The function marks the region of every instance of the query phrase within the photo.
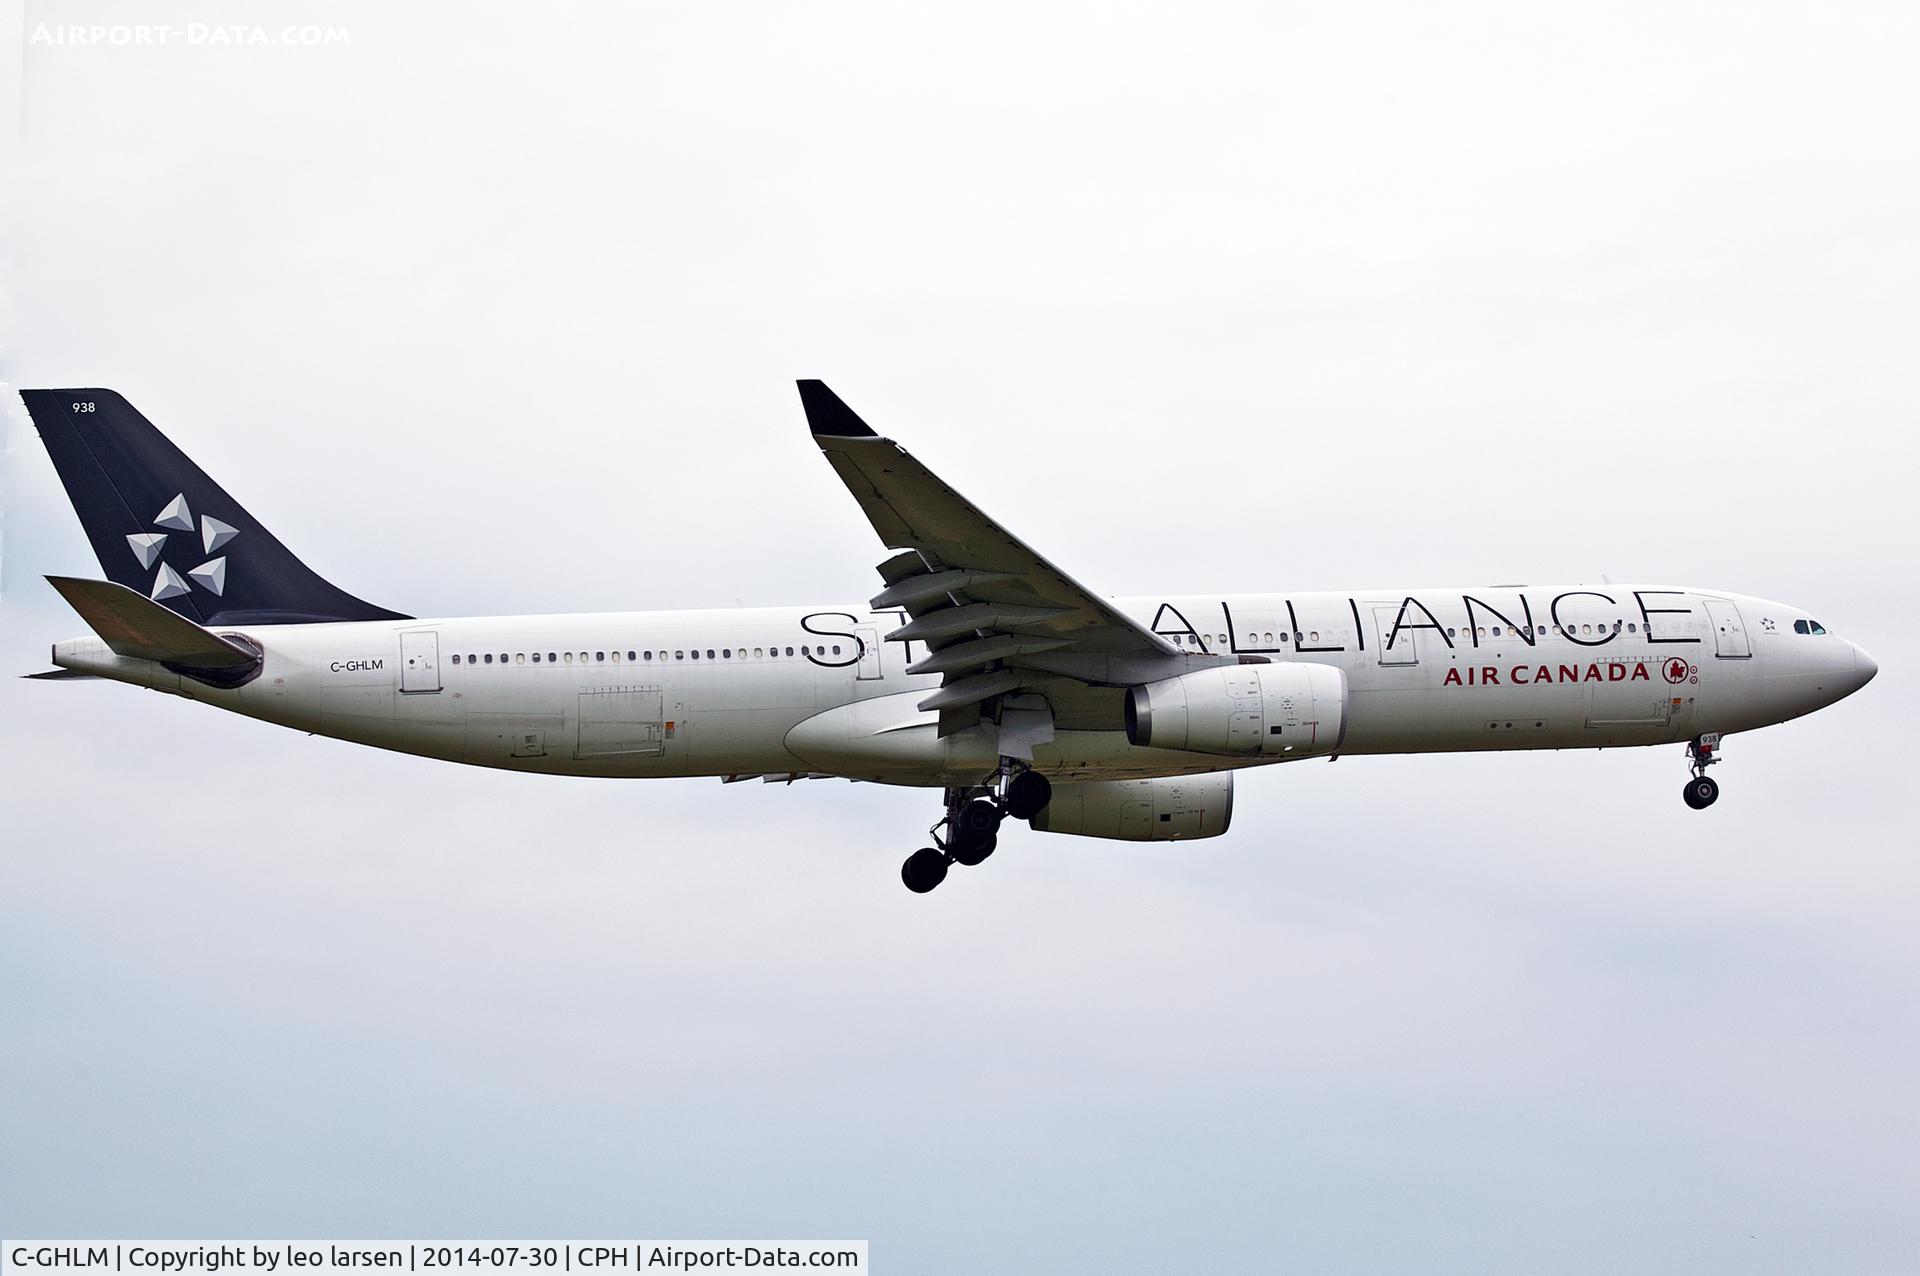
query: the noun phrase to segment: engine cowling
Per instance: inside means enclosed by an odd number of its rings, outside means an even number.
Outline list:
[[[1036,831],[1142,842],[1184,840],[1217,836],[1227,831],[1232,819],[1233,775],[1228,772],[1189,776],[1131,780],[1055,783],[1049,803],[1030,823]]]
[[[1139,746],[1232,756],[1303,757],[1336,752],[1345,733],[1347,690],[1343,670],[1325,663],[1292,661],[1275,663],[1234,665],[1207,669],[1131,689],[1124,709],[1128,741]]]

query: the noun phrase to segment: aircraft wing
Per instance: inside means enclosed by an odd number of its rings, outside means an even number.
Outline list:
[[[1074,580],[961,495],[892,441],[877,435],[820,380],[798,382],[811,434],[886,546],[903,551],[878,567],[886,587],[870,601],[875,610],[902,610],[910,619],[887,637],[923,644],[928,652],[909,666],[909,672],[943,674],[943,685],[921,702],[921,709],[940,709],[942,736],[973,725],[1001,698],[1023,690],[1046,694],[1055,715],[1062,725],[1118,729],[1119,695],[1079,695],[1089,688],[1117,688],[1186,669],[1179,650]]]

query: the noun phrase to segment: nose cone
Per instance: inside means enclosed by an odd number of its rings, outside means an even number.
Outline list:
[[[1873,657],[1858,645],[1851,644],[1853,653],[1856,683],[1852,689],[1857,690],[1872,680],[1878,672],[1878,666]]]

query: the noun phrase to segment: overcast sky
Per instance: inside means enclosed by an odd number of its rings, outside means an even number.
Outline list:
[[[876,1271],[1911,1272],[1920,1260],[1920,877],[1909,816],[1920,353],[1920,12],[1911,5],[1357,6],[440,5],[39,2],[18,23],[19,138],[7,140],[5,382],[118,388],[320,572],[367,599],[418,615],[832,602],[868,597],[883,550],[805,434],[791,380],[813,375],[1081,580],[1112,594],[1628,579],[1710,585],[1801,604],[1882,663],[1867,691],[1809,719],[1729,740],[1712,811],[1682,806],[1683,750],[1346,759],[1244,775],[1228,838],[1140,848],[1010,831],[992,861],[916,898],[897,879],[939,799],[875,786],[596,782],[487,773],[303,736],[115,684],[0,681],[0,1235],[871,1237]],[[98,570],[38,441],[8,394],[0,672],[29,673],[81,625],[39,577]],[[335,27],[346,45],[249,47],[181,42],[218,22]],[[33,43],[39,23],[172,24],[168,48]]]

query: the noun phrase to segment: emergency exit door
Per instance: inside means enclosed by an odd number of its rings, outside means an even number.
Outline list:
[[[867,627],[856,627],[854,631],[859,648],[859,657],[857,665],[856,680],[873,680],[882,678],[882,651],[876,629]]]
[[[1706,597],[1703,602],[1715,631],[1716,655],[1722,657],[1751,657],[1750,642],[1737,607],[1731,601]]]
[[[1402,623],[1402,606],[1377,606],[1373,609],[1378,650],[1378,663],[1386,666],[1418,664],[1416,631]]]
[[[426,693],[437,692],[441,689],[436,631],[413,631],[401,633],[401,693]]]

